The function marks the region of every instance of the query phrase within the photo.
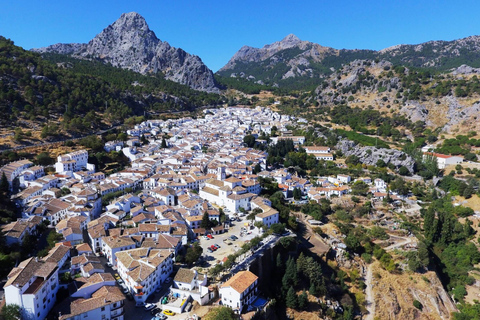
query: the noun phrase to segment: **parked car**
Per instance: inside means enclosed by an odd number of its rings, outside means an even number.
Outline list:
[[[211,245],[210,248],[214,251],[218,248],[214,245]]]
[[[218,248],[216,249],[220,248],[220,245],[219,245],[215,243],[214,245]]]
[[[116,280],[120,279],[120,277],[117,272],[116,274],[115,272],[114,277]]]
[[[207,251],[210,253],[211,253],[214,251],[210,248],[212,247],[207,247]]]
[[[213,239],[214,237],[210,234],[207,235],[207,236],[209,239]]]
[[[166,320],[167,318],[167,316],[160,312],[155,315],[155,316],[157,320]]]
[[[111,268],[113,267],[113,264],[109,262],[107,262],[106,265]]]
[[[173,316],[176,314],[172,311],[167,309],[163,311],[164,314],[169,316]]]
[[[162,310],[158,307],[154,307],[150,312],[152,313],[150,314],[157,316],[155,315],[161,311]]]
[[[143,302],[137,302],[135,306],[136,307],[140,307],[145,306],[145,303]]]
[[[156,307],[156,305],[152,303],[149,303],[145,305],[144,308],[146,311],[150,310]]]
[[[116,280],[119,285],[123,284],[125,282],[120,278]]]
[[[209,237],[205,236],[201,237],[205,240],[209,240]]]

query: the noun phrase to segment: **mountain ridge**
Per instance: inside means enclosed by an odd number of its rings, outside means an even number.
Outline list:
[[[165,78],[189,86],[194,89],[209,92],[219,92],[213,76],[213,72],[206,66],[198,56],[187,53],[183,49],[172,47],[167,41],[161,41],[149,27],[144,18],[136,12],[123,13],[116,21],[104,29],[86,44],[69,43],[65,44],[55,44],[44,48],[32,49],[33,52],[67,54],[80,59],[96,59],[114,66],[127,69],[144,74],[163,72]]]
[[[471,36],[464,38],[450,41],[434,40],[418,44],[400,44],[380,50],[356,49],[337,49],[298,39],[295,35],[291,34],[280,41],[265,45],[260,48],[244,46],[234,54],[227,64],[220,69],[217,74],[224,77],[241,77],[260,84],[284,87],[292,89],[299,81],[313,85],[321,83],[324,78],[342,66],[358,59],[385,60],[408,67],[429,68],[444,71],[459,67],[465,64],[471,67],[480,67],[480,36]]]

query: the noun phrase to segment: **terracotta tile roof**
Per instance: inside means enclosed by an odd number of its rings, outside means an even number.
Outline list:
[[[70,309],[68,314],[63,314],[58,320],[64,320],[87,312],[92,310],[99,309],[108,305],[118,302],[123,301],[125,298],[119,287],[113,286],[103,286],[92,294],[91,298],[85,299],[81,298],[74,300],[70,303]]]
[[[221,288],[226,288],[230,287],[236,291],[241,294],[242,293],[250,287],[258,278],[256,275],[249,271],[240,271],[222,285],[221,284]]]
[[[174,281],[184,283],[191,283],[194,279],[196,274],[195,271],[188,269],[184,268],[180,268],[174,278]]]

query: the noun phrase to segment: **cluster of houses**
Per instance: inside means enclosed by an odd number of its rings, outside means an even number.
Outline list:
[[[270,133],[274,126],[283,130],[290,122],[290,118],[263,108],[251,109],[227,108],[205,110],[205,118],[144,122],[128,133],[130,137],[129,141],[108,143],[104,148],[123,152],[131,161],[131,166],[119,172],[107,176],[88,162],[88,151],[82,150],[59,156],[53,173],[26,160],[11,163],[1,169],[6,175],[12,190],[19,189],[13,198],[22,211],[23,218],[1,227],[6,234],[8,244],[21,244],[26,234],[36,234],[39,225],[46,222],[64,237],[44,258],[34,257],[22,262],[10,272],[5,288],[7,304],[19,304],[25,317],[44,319],[54,306],[59,288],[67,288],[72,295],[54,308],[60,319],[96,318],[123,319],[125,294],[132,296],[136,303],[141,304],[172,275],[174,259],[188,239],[204,234],[223,232],[228,226],[221,217],[221,208],[230,215],[259,208],[256,220],[268,227],[279,221],[278,213],[268,200],[259,196],[261,188],[257,175],[253,174],[253,167],[258,164],[265,170],[267,153],[243,146],[243,136],[251,132]],[[185,305],[185,299],[205,304],[217,294],[208,285],[207,277],[188,269],[182,270],[174,276],[172,290],[181,300],[179,312]],[[240,310],[255,296],[257,277],[249,272],[243,272],[228,281],[219,291],[229,297],[224,303]],[[115,280],[97,256],[102,254],[117,271],[123,282],[123,289],[116,286]],[[201,228],[201,219],[206,211],[217,226],[210,229]],[[102,197],[119,190],[124,194],[102,206]],[[60,280],[67,271],[76,277],[70,284]],[[143,146],[136,145],[141,135],[150,142]],[[171,309],[176,310],[172,302]]]
[[[12,197],[22,210],[23,218],[2,226],[8,245],[21,244],[26,235],[37,233],[40,225],[47,223],[63,236],[63,240],[43,258],[33,257],[19,263],[10,273],[5,287],[6,303],[20,305],[25,315],[37,319],[44,319],[54,306],[59,287],[70,289],[71,296],[56,307],[61,320],[86,318],[123,320],[125,294],[132,296],[136,303],[141,304],[172,275],[175,259],[186,242],[200,235],[222,233],[230,226],[222,216],[226,213],[232,215],[256,209],[255,220],[267,227],[279,222],[279,212],[272,207],[269,200],[259,196],[261,189],[259,177],[272,178],[287,197],[297,188],[311,200],[320,201],[323,197],[341,196],[350,192],[353,182],[348,175],[320,178],[313,185],[309,180],[293,175],[286,169],[267,171],[265,152],[243,146],[243,137],[248,134],[270,134],[275,126],[277,132],[286,133],[292,119],[265,108],[258,107],[254,109],[234,108],[206,109],[202,119],[185,118],[173,120],[148,120],[128,131],[129,139],[125,141],[113,141],[105,144],[105,150],[121,152],[132,161],[128,168],[107,176],[88,162],[88,151],[82,150],[59,156],[55,165],[55,172],[46,173],[44,168],[26,160],[9,163],[0,170],[6,176],[12,190],[21,189]],[[240,311],[256,298],[258,277],[249,271],[242,271],[220,286],[217,294],[209,285],[207,277],[189,269],[182,269],[174,276],[171,291],[175,298],[168,307],[181,313],[189,301],[195,300],[200,304],[207,303],[219,293],[222,303]],[[382,179],[358,178],[370,186],[370,191],[379,198],[386,195],[387,185]],[[305,146],[305,151],[320,160],[334,160],[330,148]],[[120,290],[111,274],[107,272],[97,255],[102,255],[116,269],[124,284]],[[202,228],[202,217],[206,211],[216,227]],[[106,205],[102,203],[102,197],[115,192],[123,193]],[[65,283],[59,280],[67,271],[76,276],[74,283]],[[285,135],[274,139],[291,139],[298,145],[305,143],[305,138]],[[254,172],[255,165],[260,165],[261,172]],[[141,146],[139,141],[149,142]]]

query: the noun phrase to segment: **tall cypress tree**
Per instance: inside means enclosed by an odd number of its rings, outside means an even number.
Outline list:
[[[2,176],[0,182],[0,192],[5,194],[8,193],[9,189],[9,183],[6,176],[4,172],[2,172]]]
[[[211,223],[208,212],[206,211],[205,211],[203,216],[202,219],[200,226],[201,228],[205,228],[206,229],[210,228],[212,223]]]

